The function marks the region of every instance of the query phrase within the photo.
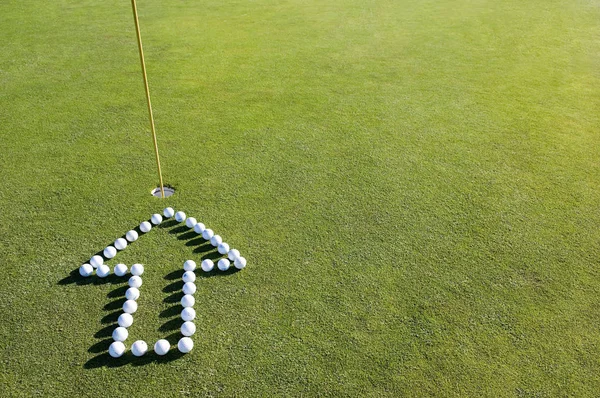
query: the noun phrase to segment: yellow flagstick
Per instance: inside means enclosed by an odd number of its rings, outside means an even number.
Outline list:
[[[149,114],[154,147],[159,178],[162,199],[165,196],[158,149],[154,121],[147,78],[141,38],[136,4],[135,0],[131,0],[137,37],[139,51],[142,71]]]

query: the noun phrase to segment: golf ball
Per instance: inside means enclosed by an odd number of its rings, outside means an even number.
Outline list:
[[[182,353],[189,353],[193,348],[194,344],[191,338],[187,337],[184,337],[179,340],[177,347],[178,345],[178,350]]]
[[[152,226],[149,222],[145,221],[141,223],[139,227],[142,232],[145,233],[149,232],[151,230]]]
[[[161,339],[156,342],[154,346],[154,350],[156,354],[162,356],[167,354],[170,348],[170,345],[168,341],[164,339]]]
[[[118,250],[124,250],[127,246],[127,240],[123,238],[118,238],[114,243],[114,247]]]
[[[191,336],[195,333],[196,329],[196,327],[194,323],[190,321],[187,321],[183,323],[181,327],[181,331],[182,335],[187,336]]]
[[[105,248],[103,252],[104,256],[108,259],[110,259],[114,257],[116,255],[117,251],[114,246],[109,246]]]
[[[185,282],[194,282],[196,278],[195,273],[192,271],[187,271],[183,273],[182,280]]]
[[[181,304],[184,308],[189,307],[193,307],[195,303],[195,300],[193,296],[191,295],[184,295],[182,299],[181,300]]]
[[[184,320],[182,321],[191,321],[195,319],[196,314],[195,310],[191,307],[186,307],[182,310],[181,314],[181,318]]]
[[[183,269],[186,271],[194,271],[196,268],[196,263],[192,260],[186,260],[183,265]]]
[[[173,217],[174,213],[174,209],[170,207],[168,207],[164,209],[163,213],[166,219],[167,218]]]
[[[103,256],[95,255],[90,259],[90,266],[91,264],[93,268],[96,268],[103,264],[104,261],[102,257]]]
[[[204,272],[208,272],[212,271],[214,267],[214,263],[213,261],[209,259],[202,260],[201,267]]]
[[[123,310],[125,313],[132,314],[136,312],[138,306],[136,301],[134,300],[127,300],[123,305]]]
[[[120,263],[116,265],[115,264],[114,271],[115,275],[119,276],[120,277],[124,276],[127,272],[128,271],[128,267],[124,264]]]
[[[211,245],[215,247],[218,247],[223,241],[223,239],[218,235],[214,235],[210,240]]]
[[[128,283],[130,287],[134,287],[137,288],[141,287],[142,283],[142,279],[138,276],[133,276],[129,278]]]
[[[97,273],[98,277],[103,278],[107,277],[110,273],[110,268],[105,264],[101,264],[97,269]]]
[[[232,261],[236,261],[234,260],[240,256],[240,252],[236,249],[231,249],[228,253],[228,258]]]
[[[131,347],[132,354],[137,357],[140,357],[144,355],[148,351],[148,347],[146,342],[141,340],[137,340],[139,341],[134,342]]]
[[[218,252],[223,255],[228,253],[229,251],[229,246],[227,243],[223,242],[218,245]]]
[[[136,241],[138,238],[138,234],[135,230],[131,230],[126,233],[126,237],[127,241],[132,242]]]
[[[217,265],[218,269],[222,271],[226,271],[229,269],[230,265],[230,261],[227,259],[224,258],[219,260]]]
[[[80,275],[84,277],[88,277],[92,275],[94,270],[94,269],[91,265],[86,263],[80,266],[79,271]]]
[[[128,335],[128,330],[124,327],[119,326],[113,331],[112,336],[113,340],[118,341],[124,341],[127,339]]]
[[[141,264],[133,264],[131,267],[131,274],[135,276],[140,276],[143,274],[144,270],[144,266]]]
[[[243,257],[237,257],[234,262],[234,266],[238,269],[243,269],[246,265],[246,259]]]
[[[186,214],[184,212],[180,211],[179,211],[175,214],[175,218],[177,222],[184,222],[182,221],[186,220]]]
[[[127,313],[122,313],[118,318],[118,324],[120,327],[127,328],[131,326],[133,322],[133,318],[131,314]]]
[[[124,353],[126,349],[124,344],[120,341],[115,341],[109,346],[109,350],[108,351],[110,356],[114,358],[118,358],[122,356]]]
[[[192,295],[196,292],[197,288],[195,284],[192,282],[186,282],[185,284],[184,282],[183,290],[182,288],[184,294],[188,295],[188,294]]]
[[[192,217],[188,217],[186,220],[186,225],[188,228],[192,228],[197,224],[197,220],[196,219]]]
[[[210,240],[214,235],[214,232],[210,229],[205,229],[202,233],[202,237],[206,240]]]
[[[129,300],[136,300],[139,298],[140,294],[140,292],[138,288],[134,287],[129,287],[131,288],[128,288],[125,294],[126,299]]]
[[[151,217],[151,223],[155,225],[159,225],[162,221],[162,216],[159,214],[153,214]]]
[[[202,233],[206,228],[204,224],[200,222],[199,222],[194,225],[194,231],[198,234],[202,234]]]

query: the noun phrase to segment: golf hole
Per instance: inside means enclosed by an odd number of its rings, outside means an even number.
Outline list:
[[[165,198],[173,195],[175,191],[175,189],[170,187],[164,187],[164,194]],[[160,186],[151,191],[151,194],[156,197],[161,198],[161,196],[162,198]]]

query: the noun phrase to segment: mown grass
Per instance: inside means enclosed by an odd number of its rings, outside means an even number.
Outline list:
[[[167,201],[150,197],[156,177],[129,1],[29,2],[7,0],[0,3],[0,116],[2,188],[0,192],[0,318],[0,396],[529,396],[594,396],[600,388],[599,223],[600,44],[598,1],[378,0],[138,1],[165,181],[178,189]],[[191,355],[112,360],[104,353],[124,286],[119,280],[85,283],[69,274],[93,254],[167,205],[186,211],[214,229],[248,258],[248,268],[227,276],[200,278],[197,295],[198,329]],[[199,241],[172,225],[154,230],[114,259],[147,265],[140,307],[128,342],[177,336],[176,275],[184,259],[206,256]]]

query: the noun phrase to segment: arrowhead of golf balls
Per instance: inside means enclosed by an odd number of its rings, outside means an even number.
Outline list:
[[[178,348],[181,353],[189,353],[193,348],[194,344],[191,338],[189,337],[184,337],[179,340],[178,344]]]
[[[143,274],[144,270],[144,266],[141,264],[133,264],[131,268],[131,274],[135,276],[140,276]]]
[[[119,341],[114,341],[109,347],[109,355],[114,358],[118,358],[122,356],[126,349],[124,343]]]
[[[170,207],[168,207],[164,209],[163,213],[166,219],[167,218],[173,217],[174,213],[174,209]]]
[[[91,265],[86,263],[86,264],[81,265],[80,269],[79,267],[79,272],[81,276],[86,277],[92,276],[94,269]]]
[[[186,260],[183,265],[183,269],[186,271],[194,271],[196,268],[196,263],[192,260]]]
[[[246,265],[246,259],[243,257],[238,257],[234,262],[234,266],[238,269],[243,269]]]
[[[240,252],[236,249],[231,249],[228,253],[228,258],[232,261],[234,261],[240,256]]]

